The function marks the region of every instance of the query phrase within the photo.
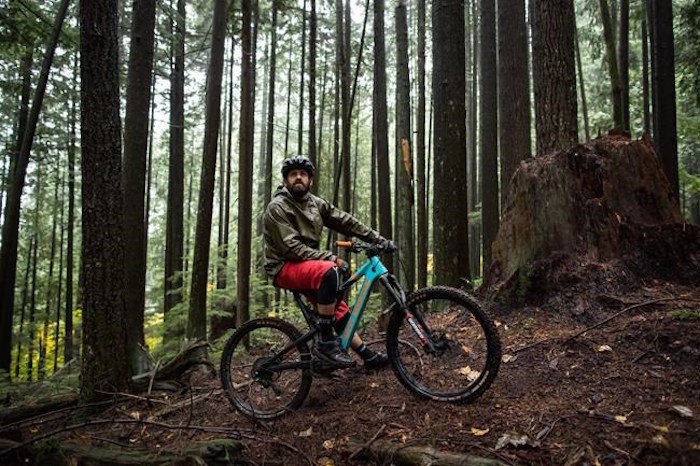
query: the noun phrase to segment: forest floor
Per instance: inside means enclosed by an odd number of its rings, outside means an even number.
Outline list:
[[[97,416],[106,422],[67,430],[52,437],[67,441],[107,447],[113,444],[171,453],[196,440],[231,437],[243,441],[243,464],[272,465],[373,465],[357,446],[386,442],[404,446],[431,446],[439,450],[494,459],[510,465],[699,465],[700,457],[700,288],[649,280],[623,295],[588,296],[597,305],[588,307],[575,292],[561,294],[541,306],[491,310],[502,338],[503,362],[493,386],[479,399],[468,405],[452,405],[418,399],[401,386],[390,369],[368,374],[358,367],[342,371],[336,379],[315,378],[309,397],[299,410],[273,422],[254,422],[235,411],[222,393],[218,378],[200,373],[191,380],[192,390],[179,395],[154,392],[149,399],[128,397]],[[49,431],[64,428],[69,421],[60,417],[24,428],[23,437],[31,439]],[[611,317],[609,321],[573,338],[568,338]],[[131,419],[130,423],[109,423],[109,419]]]

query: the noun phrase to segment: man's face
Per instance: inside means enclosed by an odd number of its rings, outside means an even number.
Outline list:
[[[313,183],[313,179],[309,177],[308,173],[303,169],[293,169],[288,174],[284,181],[285,185],[292,195],[296,197],[302,197],[307,193],[308,193]]]

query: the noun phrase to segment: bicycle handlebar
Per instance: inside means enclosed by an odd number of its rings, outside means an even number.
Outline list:
[[[353,253],[365,252],[368,258],[385,253],[391,253],[396,252],[397,248],[393,241],[385,240],[380,243],[370,244],[358,241],[336,241],[335,243],[337,247],[348,249]]]

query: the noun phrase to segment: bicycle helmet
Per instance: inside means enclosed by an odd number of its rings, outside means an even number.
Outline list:
[[[287,175],[294,169],[302,169],[306,171],[310,177],[314,177],[314,166],[310,160],[306,156],[300,155],[295,156],[291,157],[284,160],[282,166],[282,176],[286,179]]]

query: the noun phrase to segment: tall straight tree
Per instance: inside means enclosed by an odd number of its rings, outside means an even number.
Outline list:
[[[299,98],[298,128],[297,153],[302,155],[303,151],[303,140],[304,112],[304,90],[305,76],[306,54],[306,41],[307,23],[306,19],[307,0],[304,0],[302,10],[302,26],[301,49],[301,58],[300,62],[301,66],[300,75]]]
[[[309,130],[309,141],[308,152],[309,158],[315,165],[317,164],[316,129],[316,87],[317,71],[316,67],[317,55],[317,41],[318,37],[317,26],[317,21],[316,0],[310,0],[309,33]],[[316,193],[317,186],[312,187]]]
[[[410,291],[414,288],[415,278],[415,256],[413,220],[414,216],[413,179],[411,139],[410,82],[409,72],[408,41],[407,0],[398,0],[395,10],[397,71],[396,82],[396,140],[395,144],[396,162],[396,194],[397,218],[396,227],[398,246],[397,258],[401,280]]]
[[[613,123],[616,128],[623,128],[624,126],[622,111],[622,92],[615,40],[615,35],[613,23],[613,18],[607,0],[599,0],[600,10],[606,48],[606,56],[607,60],[612,94],[613,114]]]
[[[154,48],[155,0],[135,0],[133,4],[133,11],[128,72],[127,78],[125,124],[124,133],[124,160],[123,175],[124,205],[125,243],[125,294],[127,313],[127,343],[133,375],[147,371],[148,361],[145,352],[144,317],[146,273],[146,232],[144,204],[145,200],[146,157],[148,148],[149,116]]]
[[[69,114],[70,136],[68,147],[68,220],[67,228],[66,273],[65,318],[64,363],[67,364],[73,359],[73,313],[74,309],[73,300],[74,237],[75,221],[75,164],[77,123],[76,106],[76,93],[71,92],[71,98]],[[74,73],[78,73],[78,67],[74,66]]]
[[[375,143],[374,148],[374,159],[377,169],[378,212],[380,233],[388,238],[393,238],[391,207],[391,193],[388,142],[388,118],[386,80],[386,54],[384,17],[385,5],[384,0],[375,0],[373,5],[374,11],[374,53],[373,82],[374,86],[373,95],[373,127]],[[390,265],[392,261],[387,261]]]
[[[18,156],[9,180],[2,232],[2,243],[0,247],[0,371],[10,372],[12,340],[12,333],[16,276],[18,236],[21,200],[29,159],[40,112],[44,97],[50,69],[68,6],[70,0],[61,0],[50,36],[48,40],[40,74],[19,152]]]
[[[620,0],[620,23],[619,27],[620,31],[619,35],[617,52],[620,77],[621,95],[622,117],[623,124],[622,128],[628,132],[630,129],[630,113],[629,90],[629,29],[630,9],[629,0]]]
[[[206,339],[206,300],[210,242],[217,154],[217,147],[219,136],[223,69],[225,46],[227,0],[214,0],[211,51],[207,77],[205,124],[203,151],[195,240],[187,334],[188,339]]]
[[[468,213],[477,212],[477,205],[479,201],[480,189],[478,181],[477,123],[478,53],[477,37],[478,31],[477,6],[477,0],[467,0],[465,26],[468,35],[467,40],[466,63],[469,67],[467,78],[467,131],[466,135],[467,143],[467,193]],[[469,222],[468,234],[470,272],[475,276],[480,276],[481,260],[481,222]]]
[[[129,390],[131,372],[126,344],[127,334],[124,287],[123,198],[121,183],[121,127],[119,113],[118,27],[117,4],[110,0],[94,0],[80,3],[81,97],[82,197],[82,265],[84,278],[83,317],[83,353],[81,373],[81,399],[90,400],[100,397],[99,391],[119,392]]]
[[[651,32],[653,115],[654,141],[661,160],[664,171],[678,200],[679,198],[679,185],[677,139],[675,77],[672,4],[670,1],[650,0],[651,16],[653,22],[650,26]]]
[[[432,12],[433,46],[433,68],[432,85],[434,112],[434,186],[440,188],[434,190],[433,234],[434,262],[441,265],[435,268],[435,282],[459,287],[462,279],[470,279],[469,252],[465,245],[468,241],[468,223],[466,169],[465,41],[465,33],[463,3],[459,1],[441,0],[433,3]]]
[[[533,80],[535,107],[536,151],[538,155],[567,148],[577,143],[578,139],[577,128],[577,110],[574,42],[575,28],[573,0],[538,0],[531,3],[532,50],[533,68]]]
[[[416,147],[417,161],[416,176],[417,198],[417,249],[417,287],[422,288],[427,286],[428,252],[428,219],[427,210],[428,200],[426,184],[425,113],[426,109],[425,88],[425,47],[426,33],[425,29],[426,17],[426,9],[425,0],[418,0],[417,10],[418,30],[418,42],[417,46],[418,62],[417,77],[418,107],[416,113],[417,122],[416,127]]]
[[[185,78],[184,61],[184,49],[186,18],[185,0],[178,0],[172,37],[171,55],[170,92],[170,123],[167,206],[166,225],[165,266],[164,289],[164,311],[167,330],[165,336],[166,341],[177,332],[170,311],[182,301],[182,278],[184,247],[183,240],[184,224],[184,98],[184,82]]]
[[[275,101],[277,53],[278,0],[273,0],[272,7],[271,44],[269,77],[267,121],[267,128],[265,145],[266,151],[264,171],[263,206],[266,206],[270,202],[272,189],[272,170],[275,112]],[[315,29],[315,0],[312,0],[312,10],[310,22],[311,26],[312,37]],[[315,45],[312,38],[310,54],[315,54]],[[310,105],[314,105],[313,100],[311,100]],[[315,77],[312,71],[312,80]],[[315,164],[315,159],[312,159]]]
[[[505,207],[509,192],[510,180],[521,160],[530,157],[530,112],[527,27],[525,20],[525,0],[498,0],[498,104],[500,165],[501,209]]]
[[[491,263],[491,244],[495,240],[499,227],[499,193],[498,170],[498,108],[496,34],[495,0],[480,0],[480,50],[479,117],[479,150],[481,162],[482,237],[483,257],[482,263],[484,276]]]
[[[248,320],[250,316],[250,279],[252,228],[252,183],[253,161],[253,147],[254,101],[254,66],[252,60],[254,45],[252,39],[252,7],[251,0],[242,0],[242,17],[241,40],[242,55],[241,72],[241,98],[239,136],[240,140],[239,149],[239,179],[238,222],[237,294],[238,304],[236,322],[238,327]]]

